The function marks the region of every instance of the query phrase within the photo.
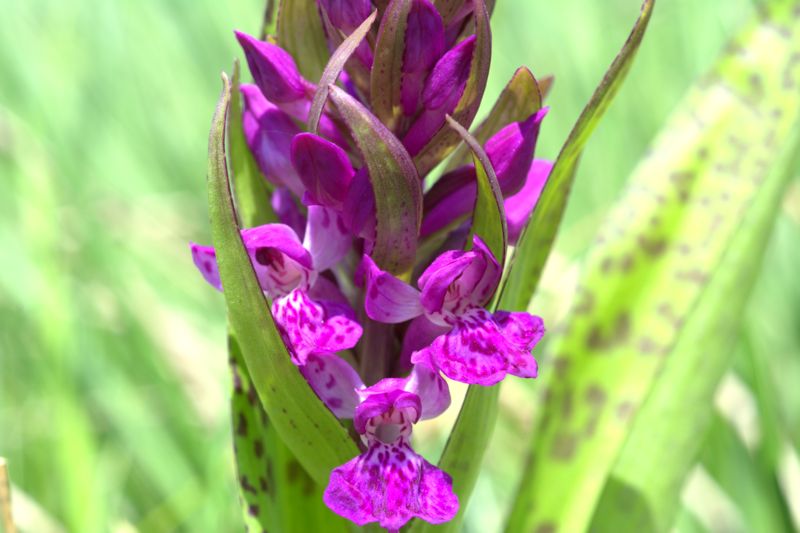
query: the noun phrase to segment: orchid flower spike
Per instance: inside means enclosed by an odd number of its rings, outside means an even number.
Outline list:
[[[336,513],[359,525],[375,522],[390,531],[398,531],[413,518],[436,524],[453,520],[460,506],[450,476],[413,451],[411,440],[413,426],[420,420],[437,417],[451,404],[447,379],[491,387],[509,374],[530,379],[538,374],[532,351],[545,332],[542,318],[523,312],[493,311],[490,302],[502,280],[503,268],[482,239],[476,236],[466,242],[479,193],[478,179],[489,179],[505,209],[499,209],[491,248],[505,244],[505,223],[511,245],[524,230],[553,165],[533,157],[545,114],[538,82],[525,67],[517,71],[496,113],[478,128],[474,139],[469,132],[486,87],[491,57],[490,11],[485,0],[318,0],[303,17],[318,15],[323,34],[309,37],[309,47],[318,46],[313,61],[290,54],[294,43],[271,37],[263,40],[236,31],[253,83],[239,85],[242,109],[232,104],[229,124],[240,124],[244,141],[270,193],[261,198],[278,222],[240,230],[242,242],[292,362],[322,403],[340,420],[352,420],[363,453],[332,470],[323,502]],[[223,291],[215,248],[190,244],[193,262],[208,284]],[[474,153],[483,145],[482,173],[458,151],[451,169],[425,191],[429,174],[465,140]],[[245,221],[248,202],[240,202],[237,161],[231,161],[234,203]],[[317,59],[331,54],[321,76]]]

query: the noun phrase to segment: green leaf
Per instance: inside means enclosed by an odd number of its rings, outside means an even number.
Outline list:
[[[362,105],[340,88],[330,85],[330,97],[350,131],[365,161],[374,192],[377,222],[374,248],[371,255],[381,269],[399,275],[406,273],[412,268],[416,257],[416,243],[422,216],[422,189],[414,164],[404,147],[396,137],[373,115]]]
[[[224,89],[213,120],[209,141],[208,185],[212,239],[215,248],[231,326],[239,343],[250,374],[264,408],[282,440],[290,447],[306,470],[317,483],[325,484],[331,469],[342,464],[358,454],[357,448],[345,430],[312,391],[293,364],[272,319],[270,307],[264,297],[242,241],[229,188],[224,141],[226,117],[230,100],[230,82],[223,74]]]
[[[240,77],[240,66],[237,59],[233,67],[231,98],[231,108],[229,122],[228,140],[230,147],[230,159],[231,181],[236,208],[241,224],[245,227],[252,227],[278,221],[276,216],[271,206],[271,189],[270,185],[263,176],[246,142],[242,122],[242,99],[239,91]]]
[[[389,129],[394,130],[400,111],[400,106],[402,75],[402,66],[405,49],[405,37],[408,18],[411,6],[411,0],[397,0],[389,4],[382,18],[379,31],[374,49],[375,53],[370,81],[371,108],[373,112]]]
[[[476,115],[486,87],[491,59],[491,34],[488,15],[485,0],[474,0],[476,42],[471,64],[469,77],[462,95],[451,115],[462,126],[469,128]],[[424,176],[450,154],[460,140],[458,134],[453,129],[443,126],[414,159],[420,176]]]
[[[476,172],[477,188],[476,200],[473,210],[472,224],[467,242],[468,250],[472,245],[472,235],[476,234],[481,237],[495,256],[502,268],[505,262],[507,243],[507,230],[502,193],[495,172],[487,155],[477,140],[462,126],[451,117],[447,116],[448,125],[459,135],[471,151]]]
[[[244,519],[248,531],[300,531],[317,530],[327,523],[332,527],[341,520],[328,510],[322,502],[320,486],[312,480],[277,434],[260,402],[235,337],[231,334],[229,341],[230,360],[234,386],[231,399],[231,409],[236,465],[240,485]],[[241,120],[241,97],[238,91],[239,65],[236,61],[233,71],[228,135],[231,155],[230,160],[231,182],[235,198],[236,211],[244,227],[251,227],[278,221],[270,206],[268,182],[263,178],[245,141]]]
[[[522,232],[515,251],[510,260],[510,268],[501,291],[509,310],[526,310],[538,284],[545,262],[550,252],[564,212],[580,156],[588,140],[614,98],[629,70],[643,38],[656,0],[645,0],[641,9],[641,13],[624,45],[604,76],[589,102],[582,112],[560,152],[532,215]]]
[[[782,497],[776,478],[761,469],[731,426],[721,416],[712,414],[712,419],[700,453],[700,461],[704,468],[736,505],[742,516],[748,531],[790,531],[792,527],[790,517],[781,503]]]
[[[487,140],[505,126],[513,122],[523,121],[541,109],[542,105],[542,94],[538,83],[531,72],[525,67],[520,67],[514,74],[498,98],[488,116],[475,130],[474,136],[481,145],[485,144]],[[470,158],[470,148],[465,144],[461,144],[455,151],[448,162],[446,170],[453,170],[468,163]]]
[[[411,531],[416,533],[429,530],[444,531],[458,531],[479,473],[484,454],[494,429],[498,410],[499,386],[486,387],[471,385],[468,389],[457,419],[449,437],[438,466],[452,476],[454,490],[459,498],[460,509],[458,515],[449,523],[436,526],[416,520]],[[478,142],[457,122],[448,116],[448,123],[472,150],[478,183],[478,191],[474,209],[471,232],[481,237],[503,267],[507,245],[507,234],[502,197],[495,173],[488,157]],[[468,237],[467,246],[471,247],[472,240]]]
[[[277,41],[280,46],[292,55],[302,75],[308,80],[315,81],[319,79],[327,63],[330,56],[316,0],[281,0],[278,13],[277,24]]]
[[[290,450],[283,442],[261,406],[257,393],[250,379],[241,351],[234,337],[229,337],[230,364],[233,376],[233,388],[231,402],[233,437],[241,500],[246,529],[250,532],[285,531],[334,531],[343,533],[349,531],[347,522],[330,511],[324,504],[322,498],[322,487],[311,479]]]
[[[341,44],[332,55],[322,74],[315,94],[313,98],[308,117],[308,131],[318,134],[319,122],[329,93],[328,86],[335,83],[344,69],[346,63],[367,35],[377,16],[377,11],[373,10],[370,16],[361,23]]]
[[[564,530],[666,530],[674,521],[683,480],[694,460],[710,415],[712,393],[728,364],[743,306],[760,261],[798,145],[797,123],[800,112],[797,65],[792,63],[799,53],[795,30],[800,21],[791,15],[798,2],[774,3],[767,19],[759,22],[731,46],[711,77],[698,84],[678,109],[647,159],[637,168],[626,195],[612,213],[585,268],[578,297],[562,337],[552,340],[552,365],[556,370],[546,397],[544,415],[536,430],[531,458],[516,499],[508,531],[530,531],[556,524]]]

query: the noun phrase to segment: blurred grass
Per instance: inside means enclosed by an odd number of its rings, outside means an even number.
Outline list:
[[[0,455],[8,457],[12,482],[69,531],[240,531],[241,524],[232,467],[226,401],[228,381],[224,347],[225,331],[222,300],[195,274],[185,242],[209,240],[204,173],[207,131],[219,87],[219,74],[237,53],[232,28],[258,33],[262,10],[259,0],[224,3],[201,0],[124,2],[32,0],[4,3],[0,26],[0,283]],[[632,74],[589,145],[575,183],[573,198],[540,301],[542,314],[555,326],[572,291],[573,262],[581,257],[598,223],[662,122],[693,79],[711,65],[728,38],[753,11],[753,0],[670,0],[659,3]],[[493,19],[495,50],[488,101],[494,98],[519,64],[526,64],[538,75],[556,75],[539,155],[552,157],[625,37],[639,7],[639,0],[563,0],[558,3],[500,0]],[[796,182],[787,199],[746,317],[747,348],[775,395],[776,421],[800,443],[800,287],[795,272],[800,256],[800,195]],[[468,531],[497,531],[515,483],[532,414],[518,408],[535,403],[535,387],[511,381],[504,389],[504,404],[496,434],[468,518]],[[424,426],[422,448],[435,456],[447,428],[444,422]],[[743,365],[735,370],[748,381],[753,372]]]

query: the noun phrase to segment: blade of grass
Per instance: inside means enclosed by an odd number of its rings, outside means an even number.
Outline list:
[[[226,120],[230,98],[230,83],[224,75],[224,89],[213,120],[209,143],[209,198],[212,238],[217,253],[219,268],[231,325],[242,348],[242,352],[262,404],[282,439],[296,454],[299,461],[317,483],[326,483],[330,470],[358,454],[357,448],[344,429],[315,395],[293,364],[277,330],[240,236],[228,181],[224,142]]]
[[[622,85],[644,36],[655,4],[655,0],[645,0],[641,8],[641,13],[624,45],[604,76],[573,128],[557,159],[532,215],[522,232],[515,251],[510,260],[510,267],[500,292],[504,309],[525,311],[536,289],[546,260],[550,252],[566,207],[567,201],[579,160],[583,149]]]
[[[723,350],[712,352],[706,379],[687,369],[701,352],[691,349],[690,338],[710,351],[715,337],[736,332],[735,311],[744,301],[749,278],[755,271],[786,176],[786,167],[794,145],[785,142],[796,125],[800,96],[790,69],[796,45],[789,39],[792,3],[775,4],[773,17],[757,24],[736,41],[710,78],[702,82],[679,108],[650,155],[637,170],[625,198],[618,205],[598,238],[598,247],[588,261],[577,300],[563,336],[552,343],[556,372],[533,445],[534,452],[524,475],[507,530],[529,531],[555,524],[569,531],[586,529],[613,468],[607,499],[597,510],[596,525],[669,527],[677,504],[677,496],[668,490],[684,472],[690,445],[703,411],[700,401],[713,384]],[[627,442],[634,414],[645,402],[665,409],[679,402],[681,393],[694,398],[694,404],[682,404],[688,422],[671,427],[677,416],[636,415],[634,434]],[[661,369],[682,380],[679,391],[653,384]],[[674,439],[688,438],[686,448],[680,450]],[[619,506],[623,499],[631,508],[627,516]],[[750,243],[751,249],[744,249],[738,241]]]

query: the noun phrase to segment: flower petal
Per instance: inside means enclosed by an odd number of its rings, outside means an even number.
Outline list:
[[[441,16],[434,5],[428,0],[412,0],[408,15],[404,37],[405,48],[403,52],[401,91],[401,101],[404,114],[411,117],[417,110],[425,82],[430,72],[442,55],[445,47],[444,38],[444,28]]]
[[[404,440],[397,446],[374,441],[366,452],[332,471],[329,483],[323,496],[326,505],[335,512],[359,525],[376,522],[390,531],[397,531],[414,517],[436,524],[446,522],[454,518],[458,510],[458,500],[452,489],[452,480],[449,475],[428,462],[414,451]]]
[[[317,395],[336,416],[342,419],[353,418],[357,406],[359,402],[359,397],[356,391],[364,386],[357,372],[342,358],[333,354],[325,353],[321,354],[312,354],[307,357],[306,364],[300,367],[301,372]]]
[[[205,246],[201,246],[194,243],[190,243],[190,247],[193,261],[195,265],[208,283],[218,290],[222,291],[222,287],[216,259],[216,254],[213,247]]]
[[[289,187],[296,195],[301,196],[306,189],[291,163],[291,141],[300,131],[292,118],[266,99],[259,88],[254,85],[242,84],[240,88],[244,103],[243,120],[243,127],[247,144],[253,154],[260,169],[271,182]]]
[[[412,363],[430,365],[456,381],[487,386],[496,384],[509,374],[525,377],[536,377],[537,365],[530,352],[545,332],[541,318],[524,313],[499,312],[494,316],[484,309],[473,309],[458,320],[451,331],[439,337],[428,347],[412,354]]]
[[[449,406],[451,402],[451,398],[448,385],[438,372],[429,366],[422,364],[418,364],[413,367],[411,374],[408,377],[404,389],[415,394],[420,398],[421,406],[421,414],[420,419],[428,419],[435,418],[446,410]]]
[[[372,8],[370,0],[317,0],[326,12],[330,20],[331,24],[342,31],[346,34],[350,34],[371,14]]]
[[[295,197],[287,187],[277,187],[272,195],[271,204],[274,212],[280,223],[290,227],[297,235],[301,240],[304,236],[307,222],[305,215],[301,212]]]
[[[426,316],[422,315],[411,321],[404,336],[400,355],[399,368],[402,371],[412,369],[411,356],[413,352],[420,350],[430,345],[439,336],[450,331],[451,326],[443,326],[430,321]]]
[[[379,322],[388,323],[397,323],[404,322],[422,314],[423,310],[420,301],[420,295],[419,291],[388,273],[381,270],[367,254],[364,259],[366,282],[365,311],[370,318]]]
[[[402,387],[406,384],[406,380],[401,378],[385,378],[371,386],[358,391],[361,401],[356,410],[354,420],[354,426],[357,432],[363,435],[368,432],[368,424],[375,418],[384,415],[397,417],[397,413],[402,413],[406,424],[412,424],[419,420],[422,410],[420,398],[415,394],[405,391]],[[405,435],[410,435],[410,426],[405,431]]]
[[[480,238],[476,234],[473,238],[473,249],[469,251],[449,251],[441,255],[423,272],[418,281],[421,292],[421,302],[429,319],[441,325],[452,324],[454,319],[473,307],[483,307],[491,297],[498,283],[502,272],[499,265],[491,252]]]
[[[343,214],[346,223],[352,234],[374,242],[376,237],[376,208],[373,188],[366,168],[362,168],[355,174],[346,198],[343,209]]]
[[[341,215],[332,209],[320,206],[312,206],[308,207],[308,223],[305,235],[304,246],[310,253],[313,259],[314,268],[318,273],[330,268],[344,257],[350,249],[352,238],[345,225]]]
[[[552,161],[540,160],[535,160],[528,173],[526,181],[522,189],[514,195],[506,199],[504,204],[507,220],[509,244],[515,244],[537,203],[541,193],[546,183],[553,166]]]
[[[471,36],[460,43],[443,55],[434,67],[423,90],[422,97],[423,111],[403,138],[403,143],[411,156],[417,155],[445,123],[445,115],[453,112],[464,91],[470,72],[473,52],[475,47],[476,37]]]
[[[356,320],[353,311],[346,305],[330,302],[314,302],[305,291],[297,289],[285,296],[273,300],[272,311],[274,316],[293,352],[293,358],[296,364],[305,365],[309,355],[313,353],[335,352],[352,348],[361,337],[362,329]]]
[[[290,103],[303,99],[308,99],[310,91],[313,91],[313,86],[303,78],[290,54],[278,46],[268,42],[262,41],[244,33],[238,31],[234,33],[244,52],[253,78],[268,100],[279,104]]]
[[[485,142],[485,150],[495,171],[500,186],[504,196],[508,196],[517,193],[523,186],[532,161],[542,121],[548,112],[548,108],[543,108],[524,121],[511,123],[503,128]]]
[[[420,237],[426,237],[439,231],[448,228],[457,222],[465,220],[471,213],[475,204],[477,188],[476,176],[474,166],[470,165],[465,165],[442,176],[424,196],[424,216],[420,231]]]
[[[308,191],[309,197],[313,202],[324,206],[340,208],[345,199],[355,172],[345,151],[337,145],[311,133],[302,133],[294,137],[291,146],[291,158],[294,168]]]

